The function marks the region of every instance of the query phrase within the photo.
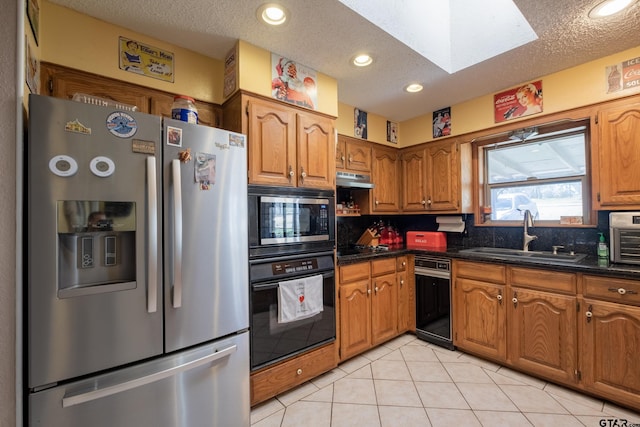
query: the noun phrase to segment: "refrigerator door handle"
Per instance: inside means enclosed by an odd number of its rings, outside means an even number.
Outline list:
[[[156,165],[156,157],[150,156],[146,158],[147,186],[147,193],[148,207],[147,211],[148,241],[148,264],[147,268],[148,280],[147,303],[147,309],[148,313],[153,313],[157,311],[157,303],[158,281],[157,269],[158,263],[158,246],[157,223],[158,219],[157,198]]]
[[[182,304],[182,213],[182,202],[181,187],[180,160],[175,158],[172,162],[173,206],[174,208],[173,217],[173,272],[172,282],[173,303],[172,301],[173,308],[180,308]]]
[[[97,399],[109,396],[171,377],[206,364],[214,362],[229,356],[237,351],[237,345],[234,344],[224,349],[184,364],[163,370],[144,376],[103,387],[99,387],[88,392],[75,394],[65,395],[62,400],[62,407],[68,407],[93,401]]]

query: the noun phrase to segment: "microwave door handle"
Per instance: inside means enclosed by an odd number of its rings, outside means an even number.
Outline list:
[[[148,313],[153,313],[157,311],[158,273],[157,275],[158,259],[158,242],[157,223],[158,219],[157,196],[156,167],[156,157],[150,156],[146,158],[147,186],[147,198],[148,202],[147,215],[148,239],[147,243],[148,247],[148,264],[147,272],[148,276],[147,283],[147,309]]]
[[[173,196],[173,258],[172,294],[172,304],[173,308],[180,308],[182,304],[182,238],[182,203],[181,186],[180,163],[180,159],[174,159],[171,164],[172,174]]]

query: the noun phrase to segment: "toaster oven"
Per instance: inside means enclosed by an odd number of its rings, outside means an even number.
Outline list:
[[[615,263],[640,264],[640,212],[612,212],[609,216],[610,238],[611,247],[610,250],[610,260]]]

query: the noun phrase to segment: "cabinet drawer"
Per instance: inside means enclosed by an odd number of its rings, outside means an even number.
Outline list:
[[[640,281],[594,276],[584,276],[584,293],[585,297],[589,297],[607,300],[615,302],[636,305],[640,305]]]
[[[396,258],[396,269],[398,272],[407,270],[406,269],[408,264],[407,256],[400,256]]]
[[[457,277],[463,277],[480,280],[485,282],[498,283],[504,284],[506,281],[506,270],[505,266],[493,264],[462,261],[455,260],[454,263],[454,272]]]
[[[370,262],[362,262],[360,263],[344,265],[339,267],[339,284],[348,283],[359,280],[368,279],[370,274]]]
[[[387,258],[376,260],[371,262],[371,275],[374,276],[395,272],[396,270],[396,257]]]
[[[527,287],[537,289],[547,290],[575,295],[577,287],[577,278],[575,274],[571,273],[563,273],[546,270],[511,267],[511,284],[514,286]]]
[[[251,375],[251,406],[255,405],[307,381],[332,369],[337,366],[335,343],[331,344],[309,352],[290,360],[270,368],[255,373]]]

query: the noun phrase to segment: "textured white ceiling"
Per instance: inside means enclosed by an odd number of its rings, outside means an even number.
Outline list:
[[[339,101],[395,121],[403,121],[480,96],[496,92],[539,77],[640,45],[640,3],[616,17],[591,21],[586,13],[601,0],[513,0],[538,36],[536,40],[457,72],[450,74],[420,55],[336,0],[279,0],[291,13],[291,19],[281,28],[268,28],[257,21],[256,10],[265,0],[50,0],[55,3],[103,20],[217,59],[222,59],[238,38],[295,60],[337,80]],[[349,60],[360,51],[371,51],[376,61],[372,67],[356,69]],[[411,82],[421,82],[426,89],[418,94],[406,94],[402,88]],[[429,16],[424,16],[424,25],[429,25]]]

